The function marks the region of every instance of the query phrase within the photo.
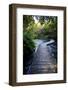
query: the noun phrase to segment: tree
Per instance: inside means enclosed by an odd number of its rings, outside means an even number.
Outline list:
[[[32,25],[34,23],[33,16],[30,16],[30,15],[25,15],[23,16],[23,50],[24,50],[24,56],[23,57],[24,57],[24,64],[26,64],[26,62],[30,61],[28,59],[30,55],[33,53],[35,47],[33,40],[32,40],[32,32],[31,32],[32,31]],[[28,61],[27,60],[28,60]]]
[[[45,17],[44,16],[40,16],[39,21],[41,24],[41,25],[45,23]]]
[[[23,15],[23,27],[25,31],[32,23],[34,23],[33,17],[30,15]]]

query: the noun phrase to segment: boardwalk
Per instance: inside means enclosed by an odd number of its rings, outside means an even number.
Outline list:
[[[41,43],[38,47],[36,52],[34,53],[31,65],[28,67],[27,75],[28,74],[38,74],[42,73],[40,74],[45,73],[56,73],[56,66],[57,68],[56,63],[56,59],[55,58],[51,56],[49,49],[49,48],[46,43]]]

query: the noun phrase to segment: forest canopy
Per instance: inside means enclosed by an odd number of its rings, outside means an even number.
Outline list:
[[[56,40],[56,37],[57,33],[56,35],[57,31],[57,17],[55,16],[37,16],[31,15],[33,16],[29,15],[24,15],[23,18],[23,28],[24,32],[27,32],[25,33],[30,34],[31,38],[34,38],[32,39],[36,38],[39,39],[37,38],[46,39],[47,38],[48,39],[52,39]]]

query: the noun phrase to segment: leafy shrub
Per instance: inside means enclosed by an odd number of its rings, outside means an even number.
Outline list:
[[[23,37],[23,45],[24,53],[24,57],[29,57],[32,53],[35,47],[34,43],[29,32],[24,32]]]

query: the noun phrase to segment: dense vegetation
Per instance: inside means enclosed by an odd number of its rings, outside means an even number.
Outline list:
[[[27,15],[23,15],[23,39],[24,37],[23,41],[24,45],[23,43],[24,55],[24,62],[26,62],[26,59],[29,59],[29,56],[32,55],[33,51],[34,51],[35,45],[33,41],[35,39],[41,39],[48,40],[52,39],[56,41],[54,42],[57,42],[57,17],[55,16],[41,16]]]

